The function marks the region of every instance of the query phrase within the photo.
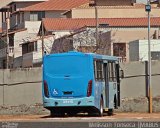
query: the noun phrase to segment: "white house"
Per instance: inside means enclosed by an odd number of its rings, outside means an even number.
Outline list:
[[[133,41],[129,43],[129,55],[130,61],[148,61],[148,40],[135,40],[137,41]],[[150,43],[151,45],[150,44],[151,48],[151,59],[154,60],[160,60],[160,41],[159,39],[155,40],[152,39]]]

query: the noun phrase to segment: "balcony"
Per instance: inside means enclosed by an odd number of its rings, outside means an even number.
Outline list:
[[[22,66],[25,67],[33,67],[34,64],[42,62],[42,53],[40,52],[29,52],[31,53],[27,53],[23,55],[23,59]]]

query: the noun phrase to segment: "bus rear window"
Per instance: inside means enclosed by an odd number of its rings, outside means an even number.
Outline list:
[[[88,73],[90,67],[89,64],[89,60],[87,56],[52,56],[47,58],[46,57],[44,64],[45,62],[45,67],[44,67],[46,72],[53,75],[83,75],[87,73]]]

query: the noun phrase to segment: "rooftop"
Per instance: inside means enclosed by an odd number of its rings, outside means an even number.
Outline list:
[[[44,2],[33,5],[25,8],[21,9],[21,11],[42,11],[46,10],[44,11],[57,10],[69,10],[73,8],[79,7],[79,6],[84,4],[89,3],[89,0],[50,0],[45,2]]]
[[[44,26],[47,31],[64,30],[76,30],[85,26],[95,26],[96,24],[96,22],[94,18],[73,18],[75,19],[67,18],[47,18],[43,19]],[[148,25],[148,19],[146,18],[100,18],[98,22],[100,23],[98,24],[109,24],[110,27],[147,27]],[[160,26],[160,17],[152,17],[151,20],[151,26]]]
[[[17,2],[15,3],[20,2],[40,2],[49,1],[47,0],[10,0],[9,4],[13,3]]]

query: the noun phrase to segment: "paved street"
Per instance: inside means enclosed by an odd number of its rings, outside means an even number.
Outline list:
[[[51,117],[48,115],[15,115],[17,116],[9,115],[11,116],[7,115],[0,116],[0,120],[1,124],[0,127],[4,128],[8,127],[8,128],[12,127],[17,128],[72,128],[70,127],[75,128],[73,127],[79,128],[98,127],[114,128],[119,127],[119,128],[128,127],[128,128],[133,127],[143,128],[147,128],[144,126],[155,127],[160,127],[160,123],[156,123],[159,122],[160,122],[160,113],[149,114],[147,113],[118,113],[113,116],[95,117],[90,117],[86,115],[79,115],[75,117],[67,117],[69,116],[63,117],[58,117],[60,118],[55,117]],[[143,124],[143,122],[151,122],[148,124]]]
[[[86,115],[78,115],[74,117],[67,117],[69,116],[61,117],[51,117],[48,115],[0,115],[0,122],[7,121],[27,121],[32,122],[36,121],[43,122],[89,122],[94,121],[92,122],[107,121],[159,121],[160,123],[160,113],[154,113],[150,114],[146,113],[116,113],[115,115],[111,116],[97,117],[93,117]]]

